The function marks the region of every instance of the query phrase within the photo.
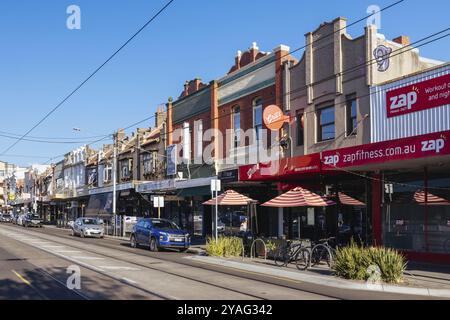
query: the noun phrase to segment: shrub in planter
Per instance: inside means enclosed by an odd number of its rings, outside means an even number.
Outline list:
[[[206,250],[209,256],[227,257],[236,257],[242,255],[243,249],[242,239],[237,237],[230,237],[220,236],[217,240],[210,238],[207,239]]]
[[[407,265],[407,263],[405,259],[400,253],[393,249],[380,247],[373,247],[367,249],[367,254],[370,261],[372,265],[376,265],[380,270],[381,274],[381,278],[384,282],[393,283],[400,283],[403,279],[403,275]]]
[[[403,256],[393,249],[378,247],[363,248],[352,243],[351,246],[340,248],[336,251],[336,254],[332,268],[335,275],[346,279],[359,280],[368,280],[371,275],[369,270],[379,269],[380,273],[379,275],[382,281],[389,283],[398,283],[402,281],[404,271],[406,267],[406,262]]]

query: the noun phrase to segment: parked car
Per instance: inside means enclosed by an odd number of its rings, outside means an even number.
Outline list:
[[[23,226],[23,223],[26,215],[25,214],[22,214],[18,215],[18,216],[16,220],[16,224],[20,226]]]
[[[2,214],[1,214],[0,218],[0,222],[2,222],[7,223],[12,222],[12,216],[10,214],[4,213]]]
[[[77,235],[83,238],[86,237],[93,237],[104,238],[104,226],[101,220],[94,218],[79,218],[73,223],[72,233],[73,237]]]
[[[25,227],[37,227],[42,228],[43,226],[43,221],[38,214],[34,213],[30,213],[25,215],[24,216],[22,219],[22,225]]]
[[[162,248],[168,248],[177,249],[181,252],[184,252],[188,250],[190,245],[190,235],[185,231],[180,228],[170,220],[153,218],[146,218],[140,220],[133,228],[130,238],[130,243],[133,248],[143,245],[149,247],[150,250],[155,252],[160,250]]]

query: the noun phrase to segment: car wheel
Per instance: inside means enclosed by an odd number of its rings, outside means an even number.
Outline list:
[[[137,248],[137,244],[136,239],[134,235],[132,235],[130,239],[130,244],[132,248]]]
[[[157,243],[157,240],[155,238],[151,238],[150,243],[150,251],[154,252],[158,252],[159,250]]]

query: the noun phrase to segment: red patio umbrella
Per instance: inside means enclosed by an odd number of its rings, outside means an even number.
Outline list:
[[[233,190],[229,190],[217,197],[217,204],[223,206],[232,206],[247,205],[252,202],[256,202],[256,201],[237,192]],[[210,206],[216,205],[216,198],[213,198],[203,203],[203,205],[212,205]]]
[[[344,205],[355,206],[366,206],[366,204],[352,197],[351,197],[344,193],[340,192],[338,192],[339,201]]]
[[[427,194],[427,201],[425,201],[425,191],[416,191],[414,195],[414,200],[418,203],[422,205],[425,205],[425,203],[429,205],[450,205],[450,201],[447,200],[430,193]]]
[[[335,205],[335,202],[301,187],[297,187],[261,205],[263,206],[283,208],[308,206],[313,207],[321,207]]]

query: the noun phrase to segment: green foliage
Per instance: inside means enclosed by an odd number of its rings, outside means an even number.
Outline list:
[[[380,280],[389,283],[398,283],[402,281],[404,271],[406,268],[406,262],[404,257],[395,250],[382,247],[373,247],[367,248],[359,247],[352,242],[349,246],[337,249],[332,268],[335,275],[347,279],[367,281],[373,279],[369,270],[379,269],[380,273],[379,274]]]
[[[235,237],[230,237],[220,236],[217,240],[210,238],[207,239],[206,250],[209,256],[225,257],[236,257],[242,255],[243,249],[242,239]]]
[[[266,247],[268,252],[273,251],[271,252],[275,252],[276,251],[278,247],[276,243],[271,240],[270,239],[267,243],[266,241]]]

